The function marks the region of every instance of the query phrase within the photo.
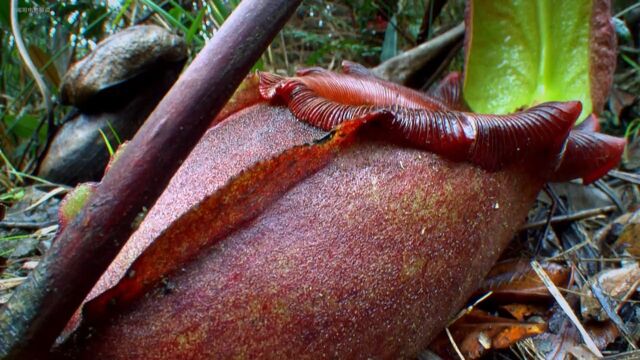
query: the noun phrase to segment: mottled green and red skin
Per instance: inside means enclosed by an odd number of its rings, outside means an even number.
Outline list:
[[[187,265],[125,310],[112,313],[106,322],[95,324],[90,337],[82,330],[72,348],[83,358],[318,358],[411,357],[423,350],[479,283],[523,220],[543,181],[518,167],[490,173],[467,163],[455,163],[434,154],[389,143],[373,126],[350,149],[340,152],[329,165],[292,188],[262,214]],[[208,131],[102,280],[94,295],[115,284],[135,257],[176,218],[249,165],[272,156],[288,148],[322,137],[323,132],[297,121],[287,109],[260,104],[241,111]]]

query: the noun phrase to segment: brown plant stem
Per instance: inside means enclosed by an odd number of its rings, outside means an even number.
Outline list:
[[[210,122],[225,104],[244,77],[302,0],[245,0],[238,7],[180,78],[150,116],[118,160],[106,175],[82,212],[60,235],[38,266],[15,292],[0,314],[0,358],[32,358],[46,353],[71,316],[135,229],[136,218],[144,209],[152,206],[176,170],[206,130]]]
[[[580,220],[582,220],[614,212],[618,208],[614,205],[607,206],[579,211],[571,214],[567,214],[563,215],[555,216],[550,219],[550,223],[553,224],[565,223]],[[548,223],[548,220],[544,220],[538,221],[525,224],[520,228],[521,232],[523,230],[532,229],[544,226]]]
[[[400,54],[384,62],[372,69],[372,72],[379,77],[389,81],[404,84],[430,60],[434,58],[460,40],[464,37],[464,25],[460,24],[455,27],[440,35],[410,50]]]

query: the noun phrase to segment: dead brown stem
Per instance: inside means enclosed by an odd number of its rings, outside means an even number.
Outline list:
[[[461,40],[464,34],[464,24],[460,24],[439,36],[412,49],[390,59],[372,69],[375,74],[384,79],[401,84],[405,84],[412,75],[419,70],[429,61],[456,42]]]
[[[591,209],[587,209],[570,214],[562,215],[552,217],[550,223],[553,224],[563,223],[585,219],[607,214],[617,210],[617,206],[612,205]],[[524,230],[531,229],[544,226],[547,224],[547,219],[539,221],[525,224],[519,230]]]

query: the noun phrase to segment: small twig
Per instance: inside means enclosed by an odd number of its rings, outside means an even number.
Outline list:
[[[571,294],[583,297],[592,297],[591,295],[585,292],[578,291],[570,289],[563,287],[558,287],[558,288],[562,293]]]
[[[26,208],[22,210],[16,211],[14,214],[24,213],[34,209],[41,205],[43,203],[50,199],[59,194],[64,194],[68,192],[68,188],[64,187],[58,187],[48,192],[37,200],[37,201],[32,204]]]
[[[461,360],[465,360],[465,358],[458,347],[448,327],[447,328],[446,326],[445,331],[455,351]]]
[[[476,300],[474,303],[463,309],[451,320],[449,322],[448,326],[450,326],[464,316],[468,314],[479,304],[485,300],[493,294],[493,291],[488,291],[488,292]]]
[[[635,360],[639,358],[640,358],[640,351],[636,350],[632,351],[608,356],[603,359],[607,360]]]
[[[568,211],[566,204],[564,202],[559,196],[552,185],[548,183],[545,187],[545,190],[552,200],[556,202],[557,209],[562,213],[567,213]]]
[[[606,183],[602,180],[601,179],[596,181],[593,185],[608,196],[614,204],[618,207],[619,211],[624,213],[625,211],[624,207],[621,200],[620,199],[612,188]]]
[[[576,260],[579,262],[619,262],[625,260],[640,260],[640,258],[631,256],[627,256],[629,257],[608,258],[580,258]]]
[[[562,260],[565,256],[573,252],[578,250],[583,247],[590,244],[586,241],[575,245],[568,249],[564,250],[556,255],[552,257],[546,259],[546,261]]]
[[[2,160],[3,161],[6,168],[6,173],[8,178],[10,178],[12,174],[13,175],[14,175],[19,183],[23,185],[24,181],[22,177],[22,174],[17,171],[13,166],[7,157],[2,150],[1,148],[0,150],[0,160]]]
[[[600,358],[604,357],[588,333],[575,314],[572,308],[567,302],[556,286],[546,273],[539,263],[535,259],[530,263],[533,269],[543,282],[553,297],[579,331],[588,349],[594,354]]]
[[[626,14],[627,13],[639,7],[640,7],[640,3],[636,3],[615,14],[614,18],[619,18]]]
[[[611,170],[608,174],[610,176],[638,185],[640,185],[640,175],[632,173],[615,170]]]
[[[552,191],[551,187],[548,184],[544,186],[544,190],[547,194],[551,200],[551,206],[549,210],[548,214],[544,222],[544,230],[541,235],[541,239],[538,240],[535,252],[536,257],[542,247],[543,242],[547,241],[549,233],[551,230],[551,221],[555,212],[556,212],[557,208],[558,201],[559,201]],[[558,246],[561,250],[561,246],[559,243]]]
[[[57,224],[57,221],[39,222],[20,222],[4,221],[0,221],[0,228],[10,228],[8,229],[14,228],[28,230],[36,230]]]
[[[640,279],[637,279],[632,285],[624,296],[619,300],[619,304],[616,306],[615,311],[617,313],[621,310],[622,306],[629,301],[629,299],[633,296],[636,291],[636,290],[640,284]]]
[[[612,205],[607,206],[579,211],[571,214],[562,215],[551,217],[549,223],[552,224],[564,223],[569,222],[586,219],[598,216],[607,214],[616,210],[618,206]],[[548,221],[547,219],[529,223],[523,225],[520,229],[521,231],[540,227],[547,225]]]
[[[592,293],[604,311],[620,332],[625,340],[627,341],[634,350],[639,349],[633,340],[631,332],[617,313],[613,306],[612,301],[610,296],[604,293],[601,288],[599,282],[595,282],[591,281],[589,285]]]

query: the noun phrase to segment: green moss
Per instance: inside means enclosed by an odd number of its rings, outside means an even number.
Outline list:
[[[84,183],[79,185],[74,189],[66,196],[64,201],[61,206],[61,214],[66,221],[69,222],[73,220],[77,216],[88,201],[91,195],[93,194],[95,187],[92,183]]]

